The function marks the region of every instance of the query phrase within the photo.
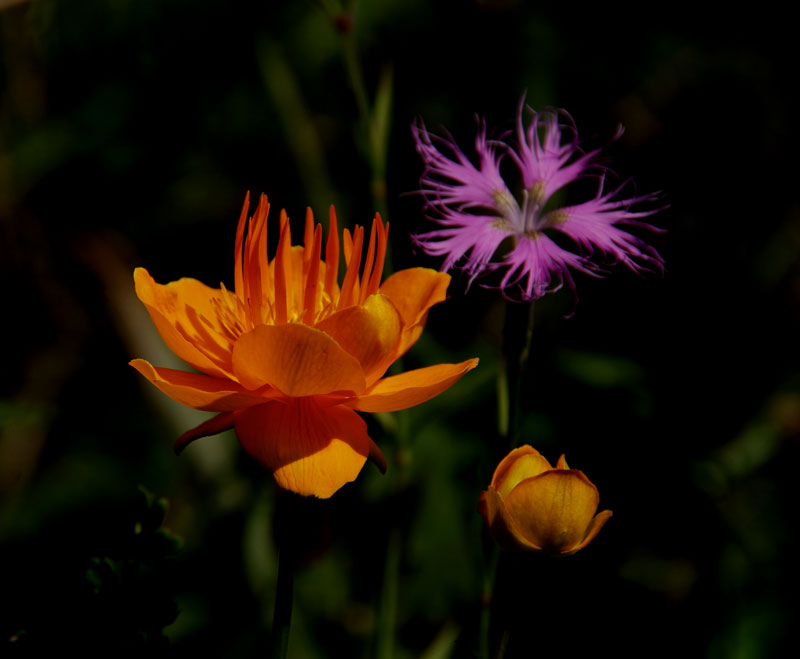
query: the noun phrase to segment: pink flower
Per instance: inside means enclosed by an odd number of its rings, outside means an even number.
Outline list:
[[[638,206],[658,200],[657,194],[626,196],[622,193],[628,182],[606,190],[605,175],[607,170],[598,163],[599,149],[587,152],[581,150],[572,118],[565,111],[532,112],[531,122],[524,126],[522,104],[518,114],[515,141],[487,140],[485,124],[482,120],[475,142],[477,167],[450,137],[431,136],[421,121],[411,129],[425,167],[421,180],[421,191],[431,218],[442,227],[414,237],[417,243],[428,255],[445,257],[441,270],[463,269],[472,280],[499,269],[503,271],[499,287],[508,296],[532,300],[559,289],[565,282],[574,289],[571,269],[597,277],[606,274],[602,266],[619,262],[635,272],[663,271],[663,261],[656,249],[628,231],[632,227],[658,230],[640,220],[662,209]],[[574,205],[555,208],[551,200],[556,192],[578,179],[596,178],[599,186],[593,199]],[[499,169],[505,155],[518,172],[523,187],[521,199],[512,194]],[[511,238],[511,247],[499,262],[492,259],[505,239]]]

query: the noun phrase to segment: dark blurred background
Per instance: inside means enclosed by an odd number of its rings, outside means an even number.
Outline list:
[[[796,474],[800,434],[800,207],[797,200],[796,58],[792,21],[767,7],[703,14],[696,5],[620,6],[490,0],[428,2],[360,0],[340,10],[335,3],[185,0],[0,0],[0,253],[3,358],[0,394],[0,637],[5,657],[74,649],[86,655],[266,656],[276,575],[275,490],[271,477],[244,455],[232,434],[198,441],[177,459],[170,448],[175,436],[206,418],[165,398],[126,365],[134,356],[179,369],[133,294],[132,269],[143,264],[160,283],[191,275],[210,285],[232,284],[234,227],[247,189],[299,218],[308,204],[323,218],[332,202],[344,224],[368,223],[377,208],[389,214],[394,267],[439,264],[412,250],[409,234],[426,226],[416,189],[422,168],[408,128],[416,116],[471,148],[479,113],[496,136],[511,128],[519,101],[567,109],[590,145],[607,144],[621,123],[627,132],[606,151],[621,178],[634,177],[640,193],[661,190],[669,209],[651,219],[667,233],[651,237],[667,261],[665,277],[639,278],[619,268],[606,280],[577,279],[578,304],[564,291],[537,302],[532,353],[523,388],[522,439],[555,461],[562,452],[595,483],[614,516],[591,546],[569,559],[518,562],[520,609],[530,616],[528,635],[513,639],[507,656],[570,656],[599,651],[620,657],[782,658],[794,644],[789,605],[797,590]],[[371,433],[390,458],[386,477],[371,466],[329,501],[304,501],[295,523],[303,538],[290,651],[292,657],[475,657],[486,540],[475,507],[492,474],[496,375],[502,306],[496,294],[455,277],[449,301],[432,311],[425,336],[406,359],[406,368],[481,356],[481,365],[444,396],[406,413],[368,419]],[[391,88],[385,197],[371,179],[367,132],[345,66],[346,47],[356,52],[369,96]],[[398,574],[393,655],[374,640],[385,619],[383,573]]]

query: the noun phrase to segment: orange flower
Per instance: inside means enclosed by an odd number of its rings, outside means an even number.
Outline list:
[[[330,229],[322,261],[322,227],[314,224],[310,208],[306,215],[304,247],[291,244],[290,221],[281,211],[277,251],[271,262],[267,256],[268,199],[263,194],[245,236],[249,203],[248,192],[238,225],[235,246],[235,290],[214,289],[188,277],[165,285],[157,284],[144,268],[135,269],[135,288],[167,346],[200,374],[155,367],[140,358],[129,363],[169,397],[188,407],[220,413],[182,436],[175,443],[177,453],[195,439],[234,427],[242,447],[271,470],[279,486],[301,494],[327,498],[357,476],[368,456],[385,470],[385,459],[367,433],[365,421],[354,411],[389,412],[415,406],[443,392],[477,364],[477,359],[428,367],[385,378],[386,369],[415,343],[422,332],[430,307],[444,299],[450,276],[426,268],[400,270],[381,284],[388,229],[377,215],[372,225],[363,270],[359,276],[365,235],[363,227],[342,233],[346,271],[341,287],[338,282],[340,248],[335,213],[331,207]]]
[[[580,470],[570,470],[562,454],[555,468],[536,450],[527,445],[513,450],[499,463],[488,489],[480,495],[479,512],[484,518],[494,540],[505,550],[540,551],[551,554],[564,555],[573,554],[591,542],[611,515],[611,511],[607,510],[595,515],[599,502],[599,495],[596,488]]]

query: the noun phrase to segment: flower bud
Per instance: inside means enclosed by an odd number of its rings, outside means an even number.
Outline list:
[[[502,549],[509,551],[539,551],[555,555],[570,555],[589,544],[612,514],[608,509],[595,515],[599,502],[598,490],[580,470],[570,470],[562,454],[555,468],[536,450],[527,445],[511,451],[498,465],[488,489],[481,494],[479,508],[493,538]]]

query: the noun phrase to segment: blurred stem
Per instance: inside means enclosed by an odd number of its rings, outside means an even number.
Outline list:
[[[510,634],[510,629],[504,629],[493,654],[491,659],[502,659],[505,653],[505,652]]]
[[[401,533],[399,528],[395,526],[391,530],[388,541],[385,561],[382,590],[377,632],[377,648],[376,655],[377,659],[392,659],[395,637],[400,556],[401,546]]]
[[[384,220],[388,220],[386,181],[386,162],[388,138],[388,124],[387,117],[390,107],[391,85],[391,68],[384,69],[375,99],[375,105],[371,106],[358,54],[355,32],[351,21],[340,23],[342,36],[344,61],[347,75],[355,98],[360,121],[365,131],[367,139],[367,158],[371,173],[371,191],[376,208],[381,214]],[[355,2],[352,2],[349,14],[352,16]]]
[[[530,352],[533,322],[533,302],[514,302],[505,300],[505,316],[502,340],[500,369],[497,382],[498,428],[499,441],[496,446],[493,464],[497,464],[518,442],[519,402],[521,377]],[[490,656],[490,625],[494,611],[496,615],[499,592],[497,574],[500,560],[498,548],[493,544],[485,572],[479,638],[481,656],[485,659],[501,659],[508,643],[509,631],[505,621],[501,621],[504,627],[494,652]]]
[[[366,139],[366,158],[371,174],[370,187],[375,209],[380,213],[384,221],[388,221],[388,209],[386,176],[388,153],[388,141],[392,101],[393,71],[389,64],[383,67],[374,98],[370,99],[359,58],[354,23],[356,1],[352,0],[343,8],[332,0],[321,0],[321,5],[341,35],[344,64],[347,76],[355,98],[360,123]],[[390,255],[387,254],[386,270],[391,271]]]
[[[533,302],[513,302],[505,300],[505,319],[503,331],[501,369],[498,380],[498,429],[503,445],[498,447],[498,455],[502,456],[517,445],[518,438],[519,394],[521,376],[529,355],[531,342],[533,322]]]
[[[317,220],[327,230],[328,220],[327,209],[337,201],[325,162],[324,149],[312,117],[304,100],[300,86],[280,46],[269,40],[265,39],[258,43],[258,58],[264,85],[274,103],[288,146],[317,216]]]
[[[371,113],[369,99],[361,69],[357,51],[354,32],[350,24],[346,29],[342,28],[342,36],[344,57],[346,70],[355,98],[360,118],[368,124]]]
[[[394,653],[397,618],[397,608],[400,580],[399,575],[403,536],[405,527],[404,516],[392,514],[391,518],[395,520],[389,530],[384,561],[384,569],[376,631],[375,650],[375,659],[391,659]],[[401,507],[404,494],[408,488],[409,468],[411,461],[411,447],[408,415],[402,412],[393,413],[394,426],[391,431],[394,435],[397,445],[391,460],[392,464],[387,475],[391,479],[392,507]]]
[[[281,493],[279,504],[284,508],[278,522],[278,531],[277,542],[279,550],[278,569],[278,574],[272,632],[272,651],[271,658],[276,659],[284,659],[287,655],[292,613],[294,577],[296,558],[297,554],[291,521],[295,517],[292,513],[295,504],[294,495]]]
[[[482,605],[479,635],[479,644],[480,656],[484,659],[488,659],[490,650],[490,625],[493,594],[499,556],[499,548],[492,542],[491,555],[485,569],[482,598],[481,605]]]
[[[384,426],[385,430],[394,436],[397,446],[389,458],[390,466],[385,477],[390,479],[389,487],[391,491],[390,511],[388,518],[394,520],[388,531],[384,561],[384,568],[378,608],[378,615],[373,648],[376,659],[391,659],[394,653],[397,619],[398,597],[400,585],[400,566],[404,534],[407,530],[407,516],[399,511],[405,510],[404,498],[407,492],[409,483],[409,468],[412,458],[411,433],[408,413],[395,412]]]
[[[517,607],[521,604],[518,593],[527,591],[521,587],[526,584],[526,577],[520,570],[519,557],[509,553],[500,553],[495,546],[495,558],[492,575],[493,579],[491,600],[489,606],[491,621],[494,627],[490,630],[488,621],[486,643],[481,649],[483,659],[503,659],[511,636],[512,629],[520,629],[519,621],[524,620],[524,633],[532,637],[536,633],[535,618],[526,615],[520,616]],[[493,639],[493,649],[490,653]]]

